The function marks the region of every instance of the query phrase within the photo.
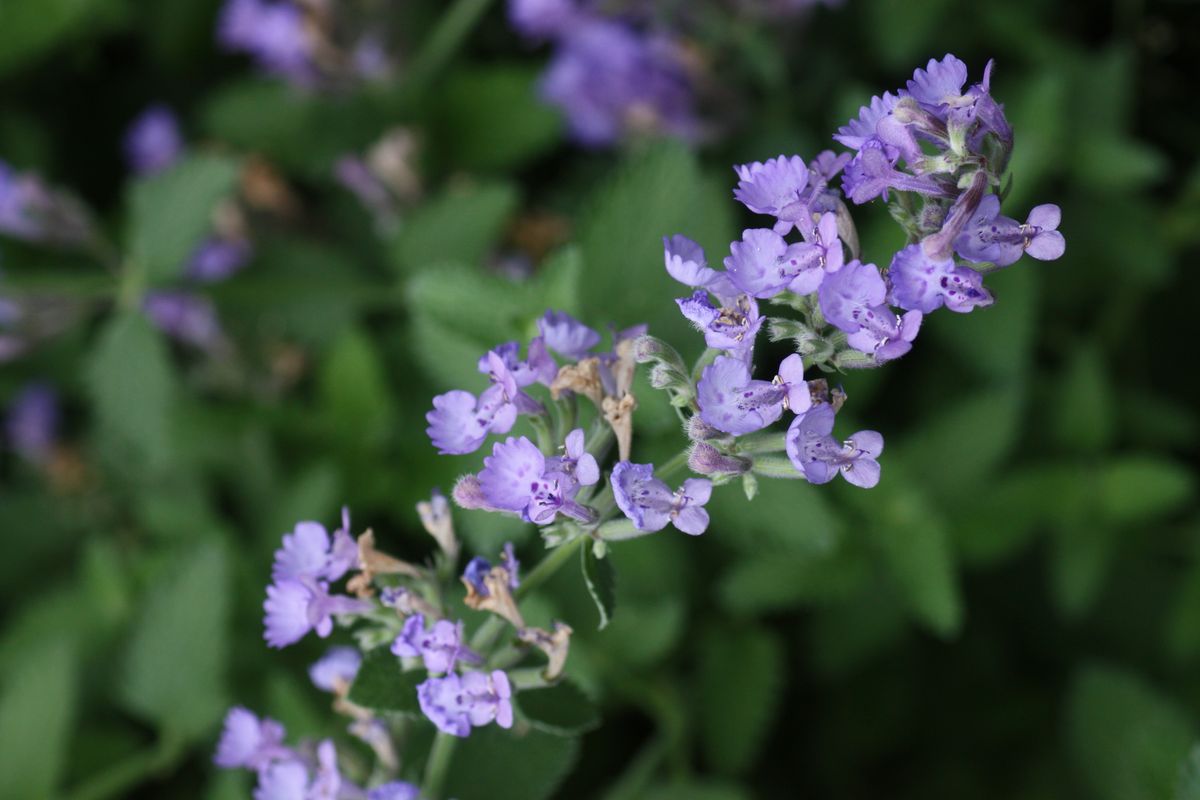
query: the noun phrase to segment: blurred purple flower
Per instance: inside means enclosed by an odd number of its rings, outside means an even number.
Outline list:
[[[513,725],[512,691],[507,675],[496,669],[490,673],[470,672],[460,677],[455,674],[430,678],[418,686],[418,700],[422,711],[442,732],[461,737],[467,736],[473,726],[479,727],[494,721],[502,728],[509,728]]]
[[[437,620],[427,631],[423,614],[413,614],[406,619],[401,631],[391,646],[391,652],[400,657],[421,658],[427,671],[431,673],[450,673],[459,661],[469,664],[482,664],[482,658],[467,647],[464,642],[463,623],[446,620]]]
[[[5,425],[7,435],[10,445],[19,456],[33,463],[43,463],[49,458],[56,443],[60,416],[58,393],[47,383],[29,383],[21,388],[9,405]]]
[[[183,153],[184,145],[177,118],[169,108],[163,105],[155,105],[147,109],[132,122],[125,136],[124,147],[127,163],[132,171],[140,175],[147,175],[159,172],[172,166]]]
[[[316,662],[309,667],[309,675],[312,682],[317,688],[327,692],[334,692],[342,685],[350,685],[354,680],[361,664],[361,653],[354,647],[338,646],[331,648]]]
[[[260,719],[246,708],[238,706],[230,709],[225,718],[222,734],[219,740],[213,762],[221,768],[236,768],[261,769],[273,760],[292,756],[292,751],[282,746],[285,731],[281,724],[269,718]]]
[[[252,256],[252,249],[248,241],[237,239],[225,239],[213,236],[204,240],[193,253],[187,265],[185,274],[188,279],[203,283],[215,283],[226,279],[243,268]]]
[[[194,293],[179,291],[160,290],[147,293],[143,300],[142,309],[150,321],[162,332],[182,342],[204,349],[211,348],[219,342],[222,336],[214,307],[208,299]]]

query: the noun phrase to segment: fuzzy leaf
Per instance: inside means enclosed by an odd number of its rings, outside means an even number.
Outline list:
[[[616,599],[615,593],[616,573],[609,558],[599,559],[595,557],[592,548],[584,546],[581,550],[581,567],[587,590],[595,605],[599,615],[598,629],[605,629],[611,620],[615,609]]]
[[[551,687],[520,691],[516,696],[517,704],[524,716],[535,727],[545,732],[562,736],[569,736],[582,734],[598,727],[600,720],[596,707],[589,697],[570,680],[564,680]]]
[[[425,673],[420,670],[404,671],[399,658],[391,652],[389,646],[380,646],[366,653],[348,696],[350,701],[363,707],[380,710],[419,713],[419,707],[416,686],[425,680]]]

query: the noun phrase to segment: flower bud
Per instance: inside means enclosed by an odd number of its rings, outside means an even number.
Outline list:
[[[702,441],[724,439],[729,441],[732,437],[703,421],[699,414],[695,414],[689,418],[686,427],[686,432],[689,439],[697,442]]]
[[[751,467],[751,462],[744,458],[724,454],[714,447],[704,442],[696,442],[689,453],[688,464],[690,469],[697,473],[706,475],[719,474],[729,474],[734,475],[746,473]]]

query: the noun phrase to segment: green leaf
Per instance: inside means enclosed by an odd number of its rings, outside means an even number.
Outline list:
[[[171,414],[174,391],[174,380],[165,342],[140,313],[128,312],[112,318],[101,332],[86,368],[86,376],[102,449],[109,462],[119,464],[133,472],[161,470],[172,457]]]
[[[348,696],[351,702],[364,707],[379,710],[418,713],[417,685],[423,681],[425,675],[421,670],[403,671],[400,659],[390,651],[387,645],[369,651],[364,658]]]
[[[534,727],[545,732],[562,736],[578,735],[594,729],[599,726],[600,721],[597,709],[589,697],[571,681],[564,680],[551,687],[520,691],[516,696],[517,703],[523,715]]]
[[[1178,784],[1180,765],[1189,752],[1195,737],[1193,724],[1183,713],[1179,705],[1128,673],[1108,667],[1090,666],[1076,676],[1068,696],[1067,711],[1068,744],[1078,772],[1087,782],[1098,800],[1158,800],[1171,797]]]
[[[134,713],[185,739],[204,735],[223,712],[227,699],[225,677],[228,654],[228,628],[230,583],[224,548],[215,542],[208,542],[188,551],[181,551],[174,565],[151,587],[124,659],[123,677],[118,690],[122,704]]]
[[[748,556],[735,562],[719,581],[717,588],[718,598],[725,609],[736,615],[758,615],[805,605],[827,603],[854,595],[869,577],[870,571],[868,562],[854,554],[839,552],[827,555],[810,555],[772,552]]]
[[[318,381],[324,411],[328,416],[331,434],[340,446],[357,451],[376,449],[384,443],[393,423],[393,402],[386,382],[382,360],[372,340],[359,329],[348,329],[339,337],[321,365]]]
[[[165,282],[180,276],[192,252],[211,229],[213,210],[233,190],[240,169],[236,160],[209,154],[196,154],[187,157],[164,172],[136,180],[132,187],[130,201],[130,251],[151,284]]]
[[[1200,800],[1200,743],[1193,746],[1180,767],[1178,779],[1175,788],[1174,800]]]
[[[1055,530],[1051,577],[1053,597],[1060,612],[1067,618],[1076,618],[1088,611],[1096,599],[1115,557],[1119,540],[1119,530],[1111,526],[1097,525],[1082,521],[1063,524]]]
[[[616,582],[616,573],[609,558],[600,559],[596,558],[591,547],[585,546],[580,549],[581,555],[581,567],[586,587],[599,615],[598,629],[603,630],[612,619],[616,602],[615,588]]]
[[[570,770],[578,755],[578,739],[531,730],[523,735],[491,725],[473,730],[470,736],[457,742],[443,796],[463,800],[542,800],[551,796]]]
[[[513,185],[499,182],[451,187],[418,209],[409,218],[394,243],[394,260],[402,271],[410,272],[430,265],[454,263],[481,266],[488,252],[497,245],[506,224],[518,206],[519,196]]]
[[[1111,521],[1121,523],[1142,523],[1148,518],[1166,515],[1178,509],[1194,496],[1196,485],[1195,476],[1188,468],[1179,463],[1155,456],[1130,456],[1111,462],[1102,469],[1095,499],[1102,514]]]
[[[489,64],[486,68],[464,69],[446,77],[440,96],[440,106],[436,112],[439,134],[436,145],[451,157],[456,168],[480,170],[500,170],[518,167],[559,141],[562,127],[560,114],[537,97],[536,85],[541,73],[539,68],[521,65]]]
[[[64,637],[59,636],[43,640],[33,648],[25,651],[7,671],[0,701],[0,797],[39,800],[56,796],[67,759],[67,749],[76,708],[77,685],[74,646]]]
[[[1054,422],[1050,429],[1056,439],[1065,447],[1076,452],[1092,454],[1108,449],[1115,432],[1115,410],[1113,404],[1113,390],[1108,378],[1111,373],[1105,367],[1101,353],[1095,347],[1084,346],[1074,354],[1063,375],[1056,396]]]
[[[764,628],[742,625],[735,627],[710,629],[702,638],[698,662],[699,667],[694,707],[698,709],[701,739],[708,762],[719,772],[730,774],[742,773],[752,766],[777,709],[784,668],[783,648],[776,636]]]

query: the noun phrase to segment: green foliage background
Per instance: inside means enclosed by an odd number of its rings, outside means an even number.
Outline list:
[[[413,512],[414,502],[476,465],[476,457],[436,457],[422,431],[430,396],[453,386],[475,386],[475,357],[501,340],[527,336],[544,307],[564,308],[596,326],[643,322],[693,357],[700,348],[671,301],[678,292],[661,268],[659,236],[686,232],[717,255],[749,220],[732,201],[732,164],[786,153],[812,156],[869,95],[901,84],[915,66],[951,50],[978,71],[995,56],[994,87],[1016,129],[1012,214],[1042,201],[1061,204],[1068,252],[1058,263],[1023,262],[991,278],[995,308],[930,317],[912,355],[878,373],[843,376],[853,418],[885,433],[884,481],[873,491],[763,481],[752,504],[732,485],[714,494],[712,528],[697,541],[670,532],[615,547],[616,614],[603,632],[577,569],[558,574],[529,616],[565,618],[577,631],[567,672],[601,707],[601,726],[565,720],[582,738],[541,731],[516,744],[495,730],[478,731],[455,756],[451,797],[726,800],[793,797],[1198,799],[1200,791],[1200,509],[1197,504],[1198,387],[1192,333],[1200,242],[1200,119],[1194,105],[1200,11],[1185,3],[850,0],[795,27],[732,23],[724,34],[726,105],[708,110],[727,135],[695,152],[672,142],[587,153],[567,143],[558,117],[531,94],[546,53],[520,45],[496,6],[419,92],[379,87],[337,96],[299,96],[213,48],[213,1],[5,0],[0,6],[0,157],[79,191],[136,259],[144,285],[168,284],[246,156],[271,162],[302,198],[299,218],[257,229],[254,263],[212,294],[238,351],[219,364],[176,348],[124,305],[95,265],[0,240],[5,290],[63,292],[99,303],[82,325],[0,372],[0,398],[31,378],[50,378],[65,391],[73,480],[37,471],[6,453],[0,466],[0,798],[248,797],[247,776],[215,773],[209,762],[221,715],[235,701],[284,721],[294,735],[322,736],[340,726],[303,673],[319,642],[270,653],[261,640],[261,603],[272,549],[297,519],[332,521],[344,501],[389,551],[419,560],[432,549]],[[383,236],[329,176],[332,161],[401,123],[419,132],[427,196]],[[200,153],[165,178],[129,184],[120,157],[120,133],[134,114],[157,99],[173,104]],[[552,212],[569,222],[569,236],[526,282],[512,282],[487,265],[512,246],[513,224],[529,211]],[[541,551],[532,530],[465,512],[458,523],[470,550],[491,556],[511,537],[528,563]],[[671,410],[643,386],[636,457],[662,458],[680,443]],[[868,257],[885,264],[899,237],[883,209],[868,209],[859,227]],[[443,4],[409,3],[405,38],[416,51]],[[285,388],[267,377],[282,347],[302,360],[300,377]]]

